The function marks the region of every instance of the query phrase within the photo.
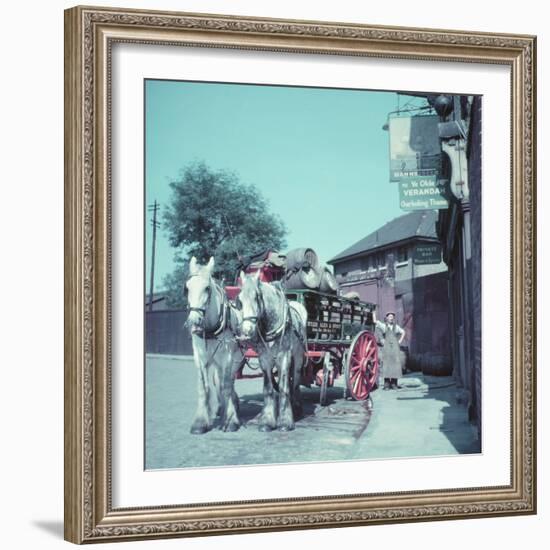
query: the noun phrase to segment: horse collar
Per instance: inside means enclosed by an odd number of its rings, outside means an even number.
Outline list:
[[[218,325],[212,330],[203,329],[203,339],[211,339],[215,338],[225,330],[227,323],[228,314],[227,310],[228,306],[225,294],[222,289],[221,291],[212,279],[214,286],[219,293],[221,300],[220,311],[218,315]],[[189,311],[196,311],[202,313],[203,317],[206,315],[206,307],[210,301],[212,291],[210,287],[208,297],[204,308],[189,307]]]
[[[290,319],[289,310],[289,306],[286,297],[282,291],[274,289],[281,294],[283,306],[283,312],[282,310],[283,318],[282,322],[280,326],[265,334],[265,341],[267,342],[275,340],[278,337],[285,332]]]

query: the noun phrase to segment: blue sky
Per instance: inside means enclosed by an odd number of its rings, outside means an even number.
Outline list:
[[[391,219],[400,215],[397,183],[389,183],[389,153],[388,134],[382,128],[389,112],[397,108],[397,95],[392,92],[189,82],[148,80],[146,84],[146,205],[156,200],[164,207],[170,199],[169,183],[177,177],[182,167],[193,161],[203,161],[212,168],[234,170],[244,183],[253,183],[268,200],[272,211],[279,214],[289,229],[288,248],[308,246],[315,249],[324,262]],[[173,270],[173,251],[162,228],[157,234],[155,289],[162,289],[162,277]],[[146,246],[146,280],[148,285],[150,273],[151,226],[147,221]]]

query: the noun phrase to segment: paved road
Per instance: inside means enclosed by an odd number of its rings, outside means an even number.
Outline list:
[[[400,380],[401,389],[396,391],[377,391],[372,393],[373,405],[373,413],[368,428],[358,442],[355,451],[356,458],[373,458],[435,456],[480,453],[480,443],[477,438],[477,430],[468,420],[466,407],[455,402],[456,387],[452,377],[425,376],[420,373],[410,373]]]
[[[452,379],[447,378],[427,379],[417,375],[403,379],[404,388],[396,392],[373,391],[374,412],[370,412],[363,403],[343,400],[343,379],[339,379],[334,388],[329,388],[327,407],[318,406],[319,388],[302,388],[304,404],[304,417],[298,421],[294,431],[263,433],[258,430],[256,418],[262,407],[262,379],[245,379],[236,382],[244,425],[238,432],[226,433],[216,429],[202,435],[191,435],[189,431],[196,405],[196,371],[191,358],[168,358],[160,356],[148,356],[146,363],[146,469],[344,460],[387,457],[451,454],[463,452],[477,452],[476,442],[466,418],[465,408],[451,405],[453,393]]]

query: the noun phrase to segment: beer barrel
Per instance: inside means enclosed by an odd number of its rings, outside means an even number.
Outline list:
[[[337,292],[338,288],[338,284],[331,270],[327,266],[323,266],[321,270],[321,279],[319,289],[322,292],[332,294]]]
[[[415,359],[419,360],[421,368],[423,374],[434,376],[450,376],[452,373],[452,364],[448,355],[428,352],[427,353],[417,354]]]
[[[313,249],[309,248],[297,248],[289,251],[286,255],[286,267],[288,271],[297,271],[305,267],[305,268],[310,267],[317,270],[319,266],[319,261],[317,255]]]
[[[286,264],[285,287],[288,289],[307,289],[318,290],[321,280],[321,274],[319,270],[319,261],[317,255],[313,249],[309,248],[297,248],[289,251],[286,256]]]
[[[303,267],[303,268],[286,272],[285,281],[285,287],[288,289],[310,289],[314,290],[318,289],[321,281],[321,274],[316,269],[309,267]]]

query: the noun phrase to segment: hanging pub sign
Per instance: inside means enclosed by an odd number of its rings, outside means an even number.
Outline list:
[[[438,264],[441,262],[441,245],[438,243],[422,243],[415,246],[413,253],[413,261],[415,265],[419,265]]]
[[[441,148],[438,129],[439,117],[435,115],[414,115],[412,116],[394,116],[389,118],[388,126],[390,141],[390,181],[398,182],[405,178],[430,175],[437,175],[440,163]]]
[[[399,181],[399,198],[400,208],[407,211],[431,209],[442,209],[447,208],[448,204],[447,200],[444,195],[444,187],[438,183],[437,175],[422,175],[403,178]]]

